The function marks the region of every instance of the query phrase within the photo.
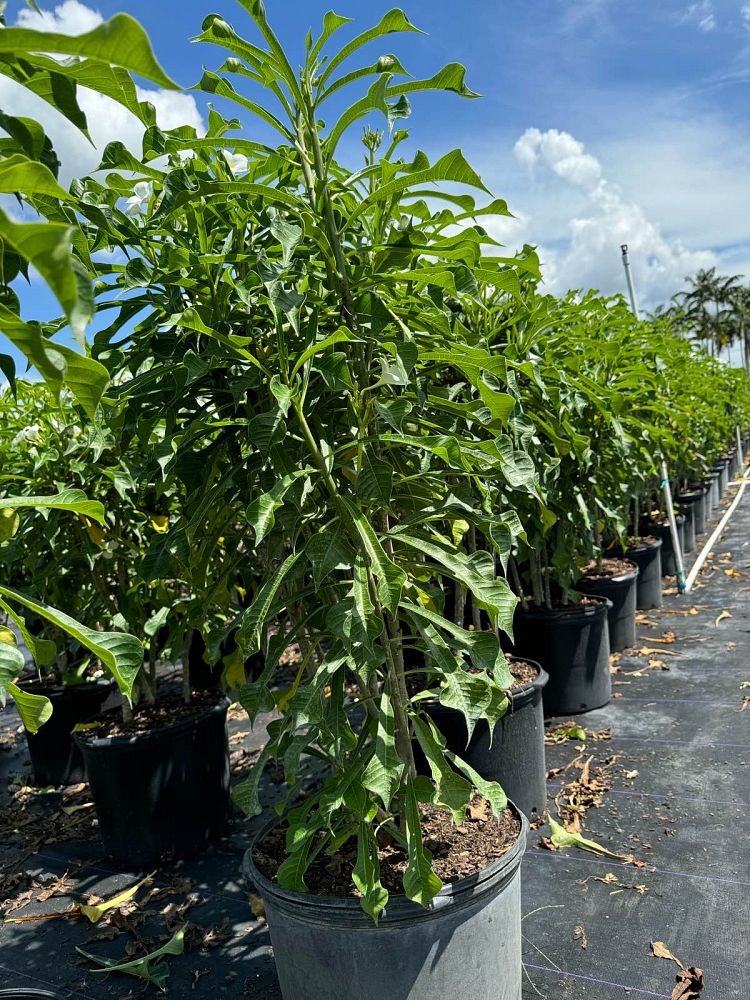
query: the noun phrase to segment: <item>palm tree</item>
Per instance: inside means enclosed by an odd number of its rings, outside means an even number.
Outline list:
[[[732,343],[736,335],[736,328],[733,321],[735,312],[735,295],[740,286],[742,275],[723,276],[717,273],[717,269],[714,267],[697,271],[695,275],[685,277],[690,289],[681,292],[674,296],[674,300],[680,307],[686,324],[695,338],[703,342],[708,342],[710,353],[715,356],[725,347]]]

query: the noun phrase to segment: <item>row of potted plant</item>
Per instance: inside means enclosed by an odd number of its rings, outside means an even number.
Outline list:
[[[636,321],[618,298],[541,295],[534,251],[507,258],[481,225],[482,215],[506,214],[458,149],[432,161],[422,152],[402,157],[411,95],[435,89],[474,98],[457,63],[424,80],[412,79],[392,53],[360,66],[359,50],[395,32],[416,30],[399,9],[335,47],[348,19],[329,13],[297,72],[257,2],[241,0],[251,39],[215,14],[205,19],[199,39],[223,50],[225,63],[201,79],[200,88],[259,120],[252,139],[235,135],[240,123],[212,108],[206,135],[147,122],[140,158],[116,143],[106,147],[100,169],[60,193],[49,165],[20,152],[14,181],[40,215],[66,228],[75,268],[92,276],[95,308],[110,318],[84,360],[107,379],[95,399],[69,367],[56,383],[44,366],[70,316],[38,325],[21,319],[16,299],[0,327],[62,394],[58,411],[38,388],[18,385],[18,435],[3,490],[48,499],[80,484],[73,505],[8,521],[1,567],[28,614],[12,618],[37,662],[70,682],[112,665],[89,635],[130,637],[128,671],[115,664],[124,706],[91,720],[74,736],[88,769],[105,849],[122,864],[143,866],[194,853],[224,830],[229,782],[224,690],[234,691],[253,722],[275,711],[259,761],[232,794],[245,813],[258,814],[263,768],[274,759],[285,769],[286,793],[277,818],[247,856],[247,871],[264,897],[282,989],[287,997],[381,996],[461,993],[468,958],[477,997],[521,997],[519,865],[528,812],[544,808],[540,704],[544,670],[505,656],[508,645],[547,668],[547,711],[591,709],[609,698],[608,604],[599,597],[613,545],[626,555],[640,547],[646,518],[656,518],[661,458],[683,486],[705,478],[750,416],[749,380],[692,351],[660,320]],[[79,52],[103,64],[124,50],[26,37],[5,29],[27,51]],[[352,127],[373,112],[384,114],[388,135],[366,128],[361,163],[348,167],[340,150]],[[504,788],[533,758],[536,777],[520,810],[508,802]],[[592,679],[565,636],[583,631],[600,669]],[[302,758],[320,763],[321,782],[312,793],[303,789]],[[297,674],[279,690],[280,661],[298,649]],[[17,678],[20,651],[11,632],[0,634]],[[470,836],[470,861],[457,869],[452,845]],[[134,27],[121,20],[108,26],[108,39]],[[35,615],[56,630],[35,639]],[[116,73],[124,94],[133,81]],[[441,960],[426,962],[438,942]]]

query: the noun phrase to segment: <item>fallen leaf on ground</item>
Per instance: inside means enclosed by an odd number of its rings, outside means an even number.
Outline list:
[[[552,730],[545,731],[545,744],[552,745],[563,743],[569,740],[586,740],[586,731],[578,724],[572,723],[559,726]]]
[[[608,873],[602,877],[597,876],[589,877],[596,881],[600,882],[606,885],[616,887],[610,895],[616,894],[624,890],[632,890],[637,891],[640,895],[644,895],[648,891],[648,887],[644,884],[621,883],[615,873]]]
[[[650,941],[651,956],[654,957],[670,960],[674,962],[682,969],[684,969],[683,963],[673,954],[663,942],[659,941]]]
[[[627,771],[625,773],[625,777],[628,779],[632,779],[638,776],[639,772],[636,768],[635,770]]]
[[[582,924],[578,924],[574,930],[574,939],[580,942],[582,950],[586,950],[588,946],[588,939]]]
[[[669,630],[664,632],[662,638],[653,637],[649,637],[648,641],[651,643],[660,644],[672,644],[676,641],[677,637],[672,631]]]
[[[742,705],[739,711],[743,712],[747,710],[750,705],[750,695],[746,695],[743,699]]]
[[[82,810],[90,809],[94,806],[94,802],[85,802],[87,803],[76,804],[68,806],[62,806],[62,812],[66,815],[70,816]]]
[[[266,917],[264,904],[262,898],[258,895],[252,892],[248,894],[248,898],[252,914],[257,919],[261,919],[265,920]]]
[[[724,609],[718,616],[715,621],[715,626],[718,626],[724,620],[732,617],[731,613]]]
[[[550,848],[546,843],[544,846],[552,850],[568,847],[575,847],[589,852],[619,860],[625,860],[625,856],[614,853],[601,845],[576,833],[571,833],[549,816],[548,821],[552,831],[552,836],[549,842],[554,846]]]
[[[106,901],[97,900],[88,904],[81,904],[79,908],[82,914],[86,916],[92,923],[97,923],[108,910],[118,908],[130,901],[140,888],[151,881],[155,872],[153,872],[139,882]]]

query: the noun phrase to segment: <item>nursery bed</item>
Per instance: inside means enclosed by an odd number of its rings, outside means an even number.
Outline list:
[[[618,854],[632,854],[647,864],[643,868],[569,848],[553,852],[539,845],[549,828],[532,829],[523,867],[525,998],[611,1000],[625,996],[671,998],[677,965],[650,955],[650,941],[661,941],[686,965],[704,970],[706,1000],[746,1000],[748,993],[748,943],[750,933],[750,710],[742,713],[742,682],[750,679],[750,503],[741,505],[690,596],[667,596],[663,610],[639,615],[638,647],[660,652],[625,651],[613,664],[614,699],[609,706],[576,719],[588,731],[611,730],[611,739],[572,741],[547,746],[547,768],[562,768],[584,751],[592,768],[617,755],[601,805],[586,812],[582,834]],[[170,959],[169,991],[176,997],[280,998],[267,929],[262,917],[254,916],[238,868],[250,833],[265,819],[237,822],[230,836],[202,857],[154,875],[154,884],[164,892],[118,925],[92,925],[80,917],[5,924],[0,927],[0,968],[3,984],[53,989],[63,996],[99,1000],[142,996],[144,983],[133,977],[93,974],[74,946],[102,955],[122,957],[128,945],[157,947],[183,922],[191,923],[191,950]],[[0,884],[15,872],[21,873],[19,884],[5,893],[9,902],[27,903],[8,915],[18,917],[60,911],[91,894],[106,898],[133,884],[134,876],[110,868],[88,823],[86,837],[41,844],[36,851],[23,850],[23,828],[0,841]],[[0,809],[9,806],[7,786],[27,765],[23,738],[10,740],[17,721],[9,708],[0,720]],[[264,737],[259,729],[249,735],[240,717],[230,720],[235,757],[251,759]],[[68,874],[70,892],[40,902],[32,885]],[[571,768],[550,778],[549,807],[574,772]],[[262,791],[268,804],[278,795],[280,776],[271,771]],[[53,815],[61,804],[59,795],[40,796],[35,808]],[[595,880],[614,877],[625,888]],[[675,641],[658,643],[670,630]],[[550,731],[565,720],[549,720]],[[697,614],[675,614],[694,607]]]

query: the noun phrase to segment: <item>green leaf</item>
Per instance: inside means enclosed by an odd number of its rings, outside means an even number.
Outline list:
[[[274,525],[276,511],[283,505],[285,495],[297,480],[304,476],[308,476],[314,471],[309,466],[286,475],[278,481],[270,491],[259,496],[248,507],[245,514],[246,519],[255,532],[256,537],[255,542],[256,548],[272,529]]]
[[[375,503],[382,508],[386,508],[390,506],[393,483],[393,465],[371,456],[368,451],[364,451],[359,474],[356,483],[357,494],[366,503]]]
[[[239,621],[239,628],[237,640],[244,650],[246,654],[250,655],[260,650],[267,619],[275,598],[286,577],[290,572],[300,557],[301,551],[288,556],[273,576],[266,580],[258,591],[254,603],[241,614]]]
[[[0,507],[0,544],[8,541],[15,536],[20,525],[20,519],[17,513],[9,506]],[[0,503],[5,501],[0,497]]]
[[[492,730],[496,722],[507,713],[509,702],[502,688],[485,673],[474,674],[459,669],[445,675],[439,693],[440,704],[460,712],[465,718],[468,734],[470,740],[477,722],[481,719],[485,720]]]
[[[461,150],[456,149],[443,156],[433,165],[409,173],[381,185],[361,200],[353,212],[348,215],[346,228],[350,227],[355,220],[372,205],[395,198],[416,185],[427,183],[448,181],[472,186],[487,191],[481,179],[467,162]]]
[[[7,689],[12,682],[23,670],[25,663],[23,653],[17,647],[15,643],[15,637],[10,630],[4,628],[0,629],[0,703],[5,707]],[[12,637],[13,643],[8,642],[7,636]]]
[[[389,897],[387,890],[382,885],[380,879],[379,849],[371,823],[361,819],[359,826],[357,860],[352,873],[353,882],[360,894],[360,904],[363,910],[371,916],[376,926],[380,915],[387,905]]]
[[[485,779],[460,757],[451,751],[446,751],[446,757],[460,770],[466,775],[481,796],[489,802],[493,813],[497,818],[501,817],[507,806],[507,797],[501,786],[496,782],[490,781]]]
[[[0,504],[4,508],[15,508],[58,509],[73,512],[87,517],[101,524],[105,524],[104,515],[104,507],[100,501],[88,499],[83,491],[76,489],[66,489],[53,496],[26,496],[0,497]]]
[[[614,853],[594,841],[585,838],[578,834],[567,831],[550,816],[548,820],[552,831],[552,843],[557,848],[575,847],[602,856],[618,860],[625,860],[627,856]]]
[[[408,19],[405,13],[401,9],[395,8],[387,12],[376,26],[361,33],[344,46],[330,59],[325,70],[321,75],[319,82],[322,87],[330,76],[344,61],[361,47],[378,38],[391,33],[404,32],[420,32]]]
[[[0,193],[7,193],[11,194],[19,192],[26,196],[41,195],[64,201],[72,200],[70,194],[60,186],[49,168],[42,163],[31,159],[21,154],[16,154],[0,160]]]
[[[260,814],[262,810],[259,795],[260,783],[264,769],[270,757],[271,747],[270,741],[263,748],[257,759],[251,768],[247,777],[233,786],[231,792],[231,797],[233,801],[244,814],[251,817]]]
[[[0,353],[0,374],[4,375],[8,382],[10,389],[12,395],[16,396],[16,368],[14,359],[11,356],[4,353]]]
[[[119,13],[89,32],[76,36],[16,27],[6,28],[0,32],[0,53],[7,53],[14,59],[23,58],[23,54],[48,53],[83,57],[125,69],[149,80],[161,87],[169,89],[179,89],[179,85],[170,79],[156,61],[147,34],[137,21],[127,14]]]
[[[354,552],[340,531],[335,528],[323,530],[311,536],[304,548],[312,568],[315,587],[318,589],[325,578],[337,568],[351,567],[354,563]]]
[[[375,739],[374,754],[363,773],[362,782],[364,787],[381,798],[387,811],[390,807],[391,801],[398,791],[404,771],[404,762],[400,759],[395,742],[395,721],[390,696],[383,690],[380,699],[377,728]]]
[[[408,861],[403,878],[404,892],[408,898],[426,908],[443,887],[443,883],[432,869],[432,855],[423,845],[421,831],[421,820],[413,781],[408,780],[406,784],[405,805],[405,815],[407,831]]]
[[[352,19],[338,14],[331,10],[325,13],[323,20],[323,31],[311,48],[309,56],[310,62],[316,59],[325,44],[335,32],[347,23],[351,23]]]
[[[22,639],[34,662],[39,667],[48,666],[54,662],[57,655],[57,645],[52,641],[35,637],[28,631],[24,619],[19,615],[4,601],[0,598],[0,607],[16,625],[21,633]]]
[[[337,343],[346,342],[351,342],[356,340],[352,333],[345,327],[341,327],[332,334],[325,338],[309,346],[299,357],[295,363],[291,373],[293,377],[306,362],[312,357]]]
[[[120,972],[138,977],[155,986],[162,992],[166,992],[166,981],[169,975],[169,965],[164,961],[155,961],[167,955],[181,955],[184,951],[184,935],[187,927],[187,923],[172,936],[165,945],[137,959],[123,961],[97,956],[84,950],[79,947],[75,947],[77,952],[100,967],[89,971],[94,974],[101,973]]]
[[[122,694],[130,701],[135,680],[144,663],[144,652],[142,644],[131,634],[116,632],[101,632],[89,629],[62,612],[14,590],[0,586],[0,595],[31,610],[75,639],[97,656],[114,677]]]
[[[351,516],[362,542],[376,580],[378,596],[381,604],[392,614],[396,613],[402,589],[407,579],[406,573],[387,557],[377,536],[363,513],[359,510],[346,498],[342,498]]]
[[[15,223],[0,209],[0,240],[13,249],[25,260],[34,265],[57,298],[65,313],[75,334],[80,335],[93,314],[93,303],[88,278],[84,279],[80,270],[82,266],[72,255],[71,249],[76,227],[48,222]],[[22,336],[23,323],[4,305],[0,317],[0,329],[13,339],[7,329],[9,325],[17,327],[22,340],[29,338],[29,332]],[[55,345],[64,358],[70,349]],[[7,33],[14,29],[0,30],[0,38]],[[101,365],[95,368],[104,370]],[[18,347],[25,353],[24,347]]]
[[[440,90],[454,92],[461,96],[468,98],[477,98],[481,96],[468,88],[465,83],[466,68],[461,63],[449,63],[434,75],[429,78],[400,83],[389,88],[388,97],[423,91]]]
[[[22,690],[15,683],[7,683],[7,691],[13,699],[24,727],[31,733],[36,733],[39,729],[52,715],[52,702],[45,696],[32,694]]]
[[[462,825],[466,820],[466,812],[472,796],[472,784],[461,776],[445,761],[445,742],[431,723],[424,722],[418,715],[411,715],[412,721],[419,744],[428,762],[435,785],[435,803],[450,809],[455,825]]]
[[[398,541],[417,549],[447,569],[453,577],[463,584],[472,594],[491,614],[499,627],[512,636],[513,618],[518,599],[509,586],[506,580],[496,575],[493,557],[488,553],[480,551],[474,552],[470,556],[455,548],[451,549],[445,542],[439,543],[399,532],[395,537]]]

